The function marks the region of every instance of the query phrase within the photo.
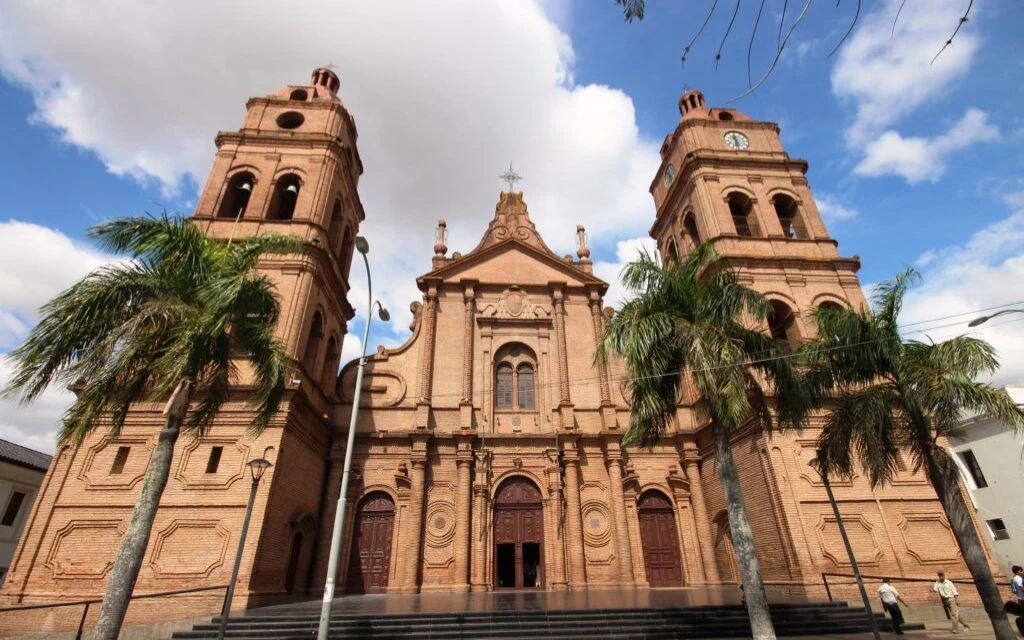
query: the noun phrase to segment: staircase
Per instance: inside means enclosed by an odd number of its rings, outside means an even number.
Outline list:
[[[501,640],[592,640],[596,638],[651,640],[686,638],[726,638],[749,637],[750,631],[745,609],[739,605],[689,607],[685,608],[499,611],[455,613],[370,614],[339,614],[331,617],[330,638],[434,640],[496,639]],[[843,603],[781,604],[770,606],[776,632],[781,636],[809,636],[870,631],[863,609],[850,607]],[[286,640],[315,638],[318,625],[317,614],[254,614],[229,619],[226,637],[238,640],[276,639]],[[210,624],[198,624],[190,631],[173,633],[172,640],[216,638],[219,619],[215,617]],[[876,614],[880,630],[891,630],[891,622],[882,614]],[[903,629],[924,629],[922,624],[906,624]]]

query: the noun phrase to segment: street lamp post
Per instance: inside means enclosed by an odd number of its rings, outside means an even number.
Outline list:
[[[251,472],[252,482],[248,501],[235,558],[230,581],[228,585],[222,610],[218,631],[218,640],[224,640],[229,615],[243,551],[255,498],[260,481],[264,473],[272,464],[267,460],[260,458],[251,460],[247,464]]]
[[[367,319],[365,323],[361,357],[358,364],[346,447],[341,486],[335,512],[325,587],[317,637],[318,640],[327,640],[329,631],[331,608],[335,590],[335,584],[338,567],[353,449],[366,355],[366,349],[369,336],[369,331],[375,304],[378,308],[379,319],[384,322],[389,321],[390,315],[380,302],[373,300],[369,265],[367,257],[368,243],[364,237],[358,236],[355,242],[356,248],[363,257],[367,275],[368,303]]]
[[[1024,313],[1024,309],[1006,309],[990,315],[977,317],[968,323],[968,327],[977,327],[991,319],[1001,315],[1012,313]]]

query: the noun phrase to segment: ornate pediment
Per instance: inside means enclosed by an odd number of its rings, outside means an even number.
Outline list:
[[[507,288],[501,295],[497,302],[479,304],[480,318],[497,319],[524,320],[548,320],[551,316],[551,311],[549,307],[533,303],[529,299],[528,295],[518,286],[514,285]]]

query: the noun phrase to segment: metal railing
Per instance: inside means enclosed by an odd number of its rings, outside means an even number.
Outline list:
[[[935,582],[936,578],[903,577],[895,575],[881,576],[861,574],[861,578],[865,580],[874,580],[881,581],[887,578],[895,582],[928,583],[930,584]],[[822,572],[821,575],[826,593],[830,602],[833,602],[833,595],[828,581],[828,577],[839,577],[855,579],[857,577],[853,574]],[[955,584],[970,585],[974,586],[975,582],[971,579],[952,578],[948,579]]]
[[[83,636],[85,625],[91,605],[103,602],[102,598],[91,599],[65,602],[7,607],[0,607],[0,613],[28,611],[62,607],[83,606],[83,610],[76,633],[75,640],[81,640]],[[217,590],[226,590],[229,584],[152,593],[130,596],[129,602],[137,600]]]

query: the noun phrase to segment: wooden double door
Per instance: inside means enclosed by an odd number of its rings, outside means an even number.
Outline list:
[[[494,502],[494,587],[500,589],[519,589],[542,588],[544,584],[543,539],[543,505],[540,490],[529,480],[522,477],[514,477],[506,480],[499,486]]]
[[[679,539],[677,531],[675,513],[669,498],[660,492],[651,490],[644,493],[638,502],[639,525],[646,575],[650,587],[678,587],[682,585],[682,574]]]
[[[376,492],[368,495],[361,501],[356,517],[350,562],[346,588],[347,593],[383,593],[387,588],[389,579],[395,510],[394,502],[386,493]]]

